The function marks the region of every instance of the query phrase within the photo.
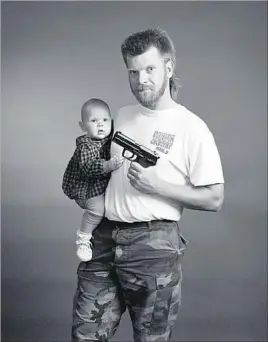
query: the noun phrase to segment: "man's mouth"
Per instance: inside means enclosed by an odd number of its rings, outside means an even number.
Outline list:
[[[139,91],[137,92],[145,92],[153,90],[150,88],[142,88],[137,90]]]

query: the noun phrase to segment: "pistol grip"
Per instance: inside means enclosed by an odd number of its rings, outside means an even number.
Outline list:
[[[151,166],[153,166],[144,158],[137,158],[137,160],[136,160],[142,167],[147,168]]]

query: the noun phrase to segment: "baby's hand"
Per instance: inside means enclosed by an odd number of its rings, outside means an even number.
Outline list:
[[[117,169],[122,166],[123,162],[124,164],[124,159],[121,155],[117,154],[114,156],[109,160],[110,166],[111,171],[113,171]]]
[[[124,159],[121,155],[117,154],[110,159],[110,160],[105,163],[106,170],[109,172],[111,172],[119,168],[124,163]]]

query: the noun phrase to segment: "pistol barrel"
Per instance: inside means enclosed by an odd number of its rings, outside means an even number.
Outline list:
[[[153,151],[137,143],[136,142],[119,131],[117,131],[114,135],[112,141],[116,143],[124,148],[124,151],[126,150],[130,151],[131,152],[135,155],[137,156],[136,160],[146,160],[146,162],[150,165],[155,165],[159,156]]]

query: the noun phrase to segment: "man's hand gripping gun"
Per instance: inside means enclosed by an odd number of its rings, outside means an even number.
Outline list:
[[[114,136],[112,140],[114,142],[124,148],[122,155],[125,158],[131,161],[134,161],[138,163],[145,168],[156,165],[157,161],[159,157],[157,153],[147,148],[142,145],[137,144],[136,142],[125,135],[118,131],[117,131]],[[127,153],[125,152],[129,152],[133,154],[129,156],[125,154]]]

